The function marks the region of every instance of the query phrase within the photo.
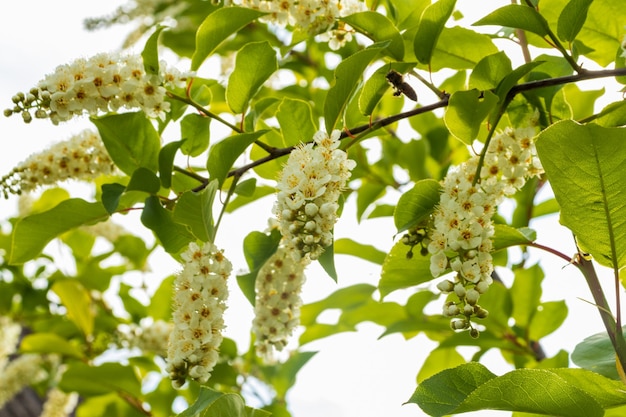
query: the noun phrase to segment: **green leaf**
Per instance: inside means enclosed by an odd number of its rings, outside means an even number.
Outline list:
[[[386,256],[386,252],[381,251],[370,245],[367,245],[356,242],[348,238],[342,238],[334,241],[334,250],[335,254],[340,254],[351,255],[371,262],[377,264],[382,265]]]
[[[529,268],[519,268],[515,270],[515,279],[511,287],[510,291],[513,302],[513,309],[512,316],[515,321],[515,325],[523,329],[527,327],[536,312],[539,305],[542,292],[541,284],[545,275],[539,265],[534,265]]]
[[[472,30],[457,26],[450,28],[444,28],[434,51],[430,65],[433,72],[446,68],[456,70],[473,69],[477,64],[481,60],[486,56],[497,53],[498,49],[494,44],[491,38],[484,34],[480,34]],[[463,84],[466,78],[463,76]]]
[[[386,257],[382,267],[381,277],[378,287],[381,295],[381,299],[390,293],[396,290],[411,287],[434,279],[430,271],[430,257],[418,255],[414,256],[410,259],[406,258],[409,247],[401,242],[397,242]]]
[[[160,138],[154,127],[142,112],[109,115],[100,117],[92,117],[91,121],[96,125],[106,149],[118,168],[130,176],[137,168],[144,167],[156,173],[158,167],[158,155],[160,147]]]
[[[96,396],[105,394],[122,392],[135,398],[142,398],[141,384],[131,366],[125,365],[118,363],[107,363],[97,366],[91,366],[81,362],[72,362],[67,365],[67,370],[63,373],[58,387],[67,392],[77,392],[83,396]]]
[[[200,155],[208,148],[210,141],[210,124],[212,119],[192,112],[184,117],[181,122],[181,136],[184,140],[180,147],[183,154],[195,157]]]
[[[365,81],[363,88],[361,90],[358,103],[361,114],[368,116],[372,114],[374,109],[390,86],[386,79],[386,75],[390,70],[394,70],[402,74],[415,67],[416,63],[412,62],[407,63],[403,62],[394,62],[387,65],[383,65],[375,71],[369,79]]]
[[[102,204],[106,210],[109,214],[113,214],[117,209],[119,205],[122,195],[126,189],[124,185],[117,183],[110,184],[102,184]]]
[[[399,199],[394,212],[394,223],[399,233],[419,224],[428,218],[433,211],[435,207],[439,202],[440,198],[441,185],[436,180],[427,179],[416,182],[412,189],[405,192]]]
[[[420,384],[409,401],[417,404],[429,415],[442,417],[449,414],[489,409],[494,410],[503,410],[571,417],[600,417],[605,413],[602,407],[626,401],[626,395],[616,389],[614,382],[584,370],[566,369],[545,370],[541,369],[517,369],[498,378],[478,363],[469,363],[439,373]],[[610,387],[610,394],[598,399],[596,394],[606,387]],[[601,388],[596,387],[597,383],[602,384]]]
[[[285,143],[294,144],[310,142],[317,130],[317,126],[314,120],[312,109],[310,104],[303,100],[287,98],[283,98],[277,109],[276,116],[280,126],[282,135],[285,139]]]
[[[402,60],[404,56],[404,42],[399,31],[387,17],[379,13],[371,11],[363,11],[365,12],[355,13],[342,18],[347,23],[351,25],[354,29],[376,42],[390,41],[387,49],[392,57],[397,60]]]
[[[499,101],[498,96],[489,91],[479,91],[474,89],[466,91],[458,91],[452,94],[449,100],[449,104],[444,115],[444,121],[450,132],[454,136],[465,143],[470,144],[477,139],[479,130],[483,122],[496,106]]]
[[[611,379],[619,381],[620,379],[616,366],[616,356],[614,347],[606,331],[595,334],[586,338],[575,347],[571,355],[572,362],[578,366]],[[622,329],[622,334],[626,334],[626,325]]]
[[[623,191],[626,187],[626,174],[623,162],[626,158],[626,149],[623,145],[623,128],[605,128],[592,124],[583,126],[571,121],[564,121],[555,124],[545,130],[538,136],[536,144],[539,156],[550,181],[553,191],[561,209],[560,222],[573,231],[582,250],[589,253],[601,264],[618,270],[626,265],[626,196]]]
[[[54,353],[75,358],[80,359],[84,356],[78,347],[74,345],[59,335],[52,333],[36,333],[34,334],[26,335],[20,343],[20,353]]]
[[[208,56],[212,54],[227,38],[241,29],[265,13],[248,8],[234,7],[219,8],[214,12],[208,15],[199,27],[196,34],[196,48],[192,57],[191,70],[196,71]]]
[[[158,40],[161,33],[167,27],[159,25],[150,37],[149,37],[141,54],[146,74],[157,75],[159,74]]]
[[[276,52],[266,40],[262,42],[255,42],[246,44],[237,54],[234,71],[231,73],[226,90],[226,99],[231,109],[236,113],[244,113],[248,107],[250,101],[262,85],[278,68]]]
[[[574,40],[584,25],[587,15],[588,10],[593,1],[594,0],[570,0],[561,13],[558,20],[557,34],[560,39],[565,42],[570,42]]]
[[[514,228],[510,226],[502,224],[494,224],[495,232],[493,242],[494,250],[499,250],[515,246],[525,245],[533,242],[536,238],[536,232],[532,229],[524,227],[522,228]]]
[[[276,391],[278,398],[285,398],[287,391],[296,383],[296,375],[300,370],[317,352],[306,351],[304,352],[297,352],[291,355],[287,361],[278,367],[278,373],[271,378],[272,385]]]
[[[558,329],[563,323],[567,317],[568,309],[564,300],[559,301],[545,302],[539,305],[537,311],[533,316],[529,325],[528,337],[530,340],[537,341]]]
[[[56,281],[52,286],[51,289],[61,300],[67,311],[67,318],[76,324],[79,329],[89,338],[93,333],[94,327],[94,312],[92,308],[91,298],[88,291],[84,288],[82,284],[76,280],[65,279]]]
[[[214,223],[212,210],[215,197],[217,193],[217,181],[214,180],[200,192],[189,191],[185,192],[181,195],[173,213],[173,219],[175,222],[187,225],[195,237],[204,242],[212,242],[214,237]]]
[[[541,37],[547,36],[549,32],[549,27],[547,22],[544,17],[533,8],[525,5],[521,5],[511,4],[498,9],[474,23],[473,26],[490,25],[501,26],[525,30],[536,34]]]
[[[597,124],[604,127],[615,127],[622,126],[626,125],[626,101],[618,101],[610,104],[603,108],[594,121]]]
[[[235,188],[234,193],[241,196],[248,197],[252,196],[256,189],[257,178],[250,178],[243,181],[239,182]]]
[[[375,44],[363,50],[357,52],[340,62],[335,71],[333,81],[325,99],[324,106],[325,126],[328,134],[334,129],[342,115],[366,68],[369,64],[379,53],[383,46]]]
[[[318,261],[326,273],[336,282],[338,281],[338,277],[335,265],[334,258],[334,243],[331,243],[331,245],[325,248],[320,256],[319,255]]]
[[[503,78],[509,74],[512,70],[510,59],[507,56],[504,51],[498,51],[500,52],[485,57],[478,62],[469,77],[469,89],[488,90],[495,89]]]
[[[148,169],[140,167],[133,172],[129,182],[126,187],[126,191],[142,191],[151,194],[155,194],[159,191],[160,187],[160,182],[158,178],[155,173]]]
[[[217,179],[219,184],[219,188],[221,188],[230,170],[234,163],[248,147],[268,131],[262,130],[252,133],[243,133],[228,137],[214,145],[210,148],[207,164],[207,168],[209,172],[211,180]]]
[[[275,231],[268,235],[257,231],[253,231],[244,238],[243,245],[243,251],[250,273],[237,276],[237,282],[243,293],[253,306],[255,303],[255,284],[259,269],[263,266],[268,259],[275,253],[278,247],[281,237],[279,232]]]
[[[379,180],[369,180],[365,177],[357,193],[357,219],[360,221],[369,206],[380,199],[385,193],[387,186]]]
[[[9,264],[21,264],[37,256],[51,240],[63,233],[81,225],[95,223],[106,219],[109,215],[100,202],[90,203],[77,198],[63,201],[53,208],[44,212],[22,218],[15,224],[11,238],[11,248],[9,259]]]
[[[158,288],[151,297],[149,306],[147,308],[147,312],[149,316],[156,320],[170,321],[172,314],[172,309],[171,307],[173,298],[174,284],[175,276],[167,276],[161,283]]]
[[[190,407],[177,415],[177,417],[269,417],[270,413],[266,411],[245,406],[244,400],[240,395],[232,393],[224,393],[202,386],[196,400]]]
[[[159,165],[159,175],[161,183],[164,188],[170,188],[171,186],[173,165],[176,153],[185,141],[177,141],[169,143],[162,147],[159,153],[158,159]],[[104,195],[103,197],[103,205],[104,203]],[[104,185],[103,187],[103,193],[104,191]]]
[[[454,348],[436,348],[430,352],[419,371],[417,378],[418,384],[444,370],[458,366],[466,363],[466,362],[462,355]]]
[[[436,45],[440,35],[446,23],[451,15],[457,0],[440,0],[427,7],[422,14],[418,28],[413,42],[415,55],[418,61],[425,65],[429,65]]]
[[[175,222],[172,217],[172,213],[161,206],[159,199],[155,196],[151,196],[146,199],[144,208],[141,215],[141,220],[142,224],[153,231],[167,252],[173,254],[177,253],[196,238],[187,230],[185,225]]]

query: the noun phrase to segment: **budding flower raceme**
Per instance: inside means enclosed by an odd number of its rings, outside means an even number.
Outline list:
[[[8,317],[4,316],[0,316],[0,370],[3,369],[9,356],[15,352],[21,331],[21,326],[13,321]]]
[[[128,347],[135,347],[140,349],[145,352],[151,352],[166,358],[168,349],[168,341],[174,328],[174,324],[160,320],[149,323],[142,322],[140,325],[131,325],[130,329],[130,333],[121,335],[123,339],[127,342]]]
[[[5,116],[21,112],[25,122],[29,122],[32,117],[29,112],[34,109],[36,118],[49,118],[55,124],[86,113],[93,115],[103,113],[116,112],[121,109],[141,109],[150,117],[165,119],[165,114],[169,109],[169,103],[165,101],[166,88],[183,87],[189,75],[167,67],[165,62],[160,62],[159,74],[149,74],[145,72],[143,61],[140,55],[121,55],[114,53],[102,53],[87,59],[78,59],[69,64],[59,66],[53,73],[48,75],[30,90],[29,94],[19,93],[13,97],[14,108],[5,110]]]
[[[454,281],[446,280],[437,285],[439,289],[447,293],[454,293],[459,300],[456,309],[451,309],[448,304],[444,309],[444,315],[451,316],[450,312],[457,312],[462,319],[454,319],[451,325],[455,330],[472,329],[470,317],[484,318],[489,313],[477,304],[480,296],[487,290],[492,281],[493,264],[491,253],[494,230],[492,218],[496,211],[497,205],[506,197],[512,195],[524,185],[527,179],[541,174],[543,170],[537,157],[532,139],[535,134],[534,128],[508,129],[493,137],[488,147],[478,181],[474,184],[479,158],[477,155],[461,165],[453,168],[443,181],[443,190],[439,204],[433,216],[433,227],[430,231],[428,250],[431,254],[431,272],[434,277],[438,277],[450,269],[456,273]],[[472,336],[478,336],[478,331],[472,331]]]
[[[223,317],[228,294],[227,281],[233,266],[212,243],[208,242],[201,247],[193,242],[181,256],[185,263],[181,272],[175,279],[174,311],[173,315],[174,327],[170,334],[167,356],[167,369],[175,387],[182,387],[187,377],[204,384],[209,378],[214,367],[218,360],[218,350],[223,338],[221,331],[225,328]]]
[[[320,256],[324,248],[332,244],[332,230],[337,218],[338,200],[352,170],[356,164],[353,160],[347,159],[347,154],[338,148],[339,144],[340,131],[334,130],[329,138],[323,131],[315,133],[312,143],[296,147],[291,153],[277,184],[278,192],[274,212],[279,221],[279,229],[286,241],[285,247],[297,261],[304,257],[314,260]]]
[[[31,191],[42,185],[52,185],[68,179],[89,180],[102,175],[109,175],[115,172],[116,168],[97,133],[86,130],[66,140],[55,144],[46,150],[32,155],[13,169],[10,173],[0,178],[0,190],[6,199],[9,194],[20,194],[24,192]]]
[[[43,370],[43,360],[41,356],[36,354],[25,354],[18,357],[7,365],[0,373],[0,409],[10,400],[24,388],[29,385],[38,383],[42,381],[47,377],[47,373]]]
[[[48,392],[46,401],[43,406],[41,417],[68,417],[77,405],[79,397],[77,393],[66,393],[56,388],[53,388]]]
[[[331,49],[338,49],[351,40],[353,30],[348,28],[343,22],[339,22],[337,30],[333,28],[337,20],[355,13],[366,11],[368,6],[361,0],[331,0],[321,1],[299,0],[233,0],[232,3],[238,6],[254,9],[267,13],[261,20],[283,26],[288,25],[303,31],[312,36],[320,34],[324,35],[323,40],[328,41]]]
[[[300,307],[302,303],[300,295],[305,278],[304,271],[305,263],[301,261],[295,261],[289,254],[287,249],[280,247],[274,255],[270,257],[259,271],[256,281],[255,317],[253,321],[253,330],[256,336],[256,348],[258,355],[270,358],[274,349],[280,351],[286,346],[288,339],[300,322]]]

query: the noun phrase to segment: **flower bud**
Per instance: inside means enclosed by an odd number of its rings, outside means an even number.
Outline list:
[[[454,285],[451,281],[447,280],[444,280],[437,284],[437,288],[444,293],[448,293],[452,291],[454,289]]]
[[[476,304],[480,296],[480,293],[474,289],[471,289],[466,292],[465,301],[472,306]]]
[[[458,299],[462,299],[464,298],[466,294],[466,290],[463,284],[459,282],[455,284],[454,289],[455,294],[460,298]]]

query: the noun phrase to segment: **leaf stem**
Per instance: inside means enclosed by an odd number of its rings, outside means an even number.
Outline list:
[[[610,311],[610,307],[606,299],[594,267],[592,261],[586,259],[582,256],[579,256],[576,264],[583,274],[589,287],[608,335],[615,351],[620,365],[622,369],[626,369],[626,341],[623,336],[621,327],[619,327]]]

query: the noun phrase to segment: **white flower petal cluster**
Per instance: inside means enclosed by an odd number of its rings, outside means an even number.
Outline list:
[[[168,347],[168,342],[171,334],[174,328],[174,323],[168,322],[161,320],[157,320],[153,322],[143,322],[139,325],[135,325],[131,326],[129,334],[123,336],[128,342],[129,347],[135,347],[140,349],[145,352],[152,352],[163,357],[167,357]]]
[[[21,331],[21,326],[13,321],[8,317],[4,316],[0,316],[0,371],[4,368],[9,356],[15,352]]]
[[[311,36],[331,31],[337,19],[367,10],[365,2],[358,0],[327,0],[323,1],[315,0],[235,0],[231,3],[236,5],[262,11],[268,13],[261,20],[284,26],[288,25],[306,32]],[[340,30],[326,35],[332,48],[337,49],[350,40],[352,30],[340,24]]]
[[[70,179],[83,180],[90,180],[101,175],[109,175],[115,172],[116,168],[97,133],[90,130],[85,130],[65,141],[60,142],[41,152],[32,155],[13,169],[10,173],[0,178],[0,190],[6,199],[9,194],[18,194],[33,190],[40,186],[57,184],[59,182]]]
[[[218,350],[223,338],[222,331],[225,327],[223,318],[228,294],[227,280],[232,270],[232,264],[214,244],[207,242],[201,248],[195,243],[191,243],[188,248],[181,256],[185,263],[181,272],[175,279],[174,310],[173,316],[174,328],[170,333],[167,356],[167,369],[175,387],[181,387],[188,377],[202,384],[208,380],[219,356]]]
[[[71,393],[67,393],[56,388],[53,388],[48,392],[46,400],[43,406],[41,417],[66,417],[70,415],[77,405],[79,397],[77,393],[73,392]]]
[[[480,294],[484,293],[492,282],[493,263],[491,254],[494,229],[492,219],[498,204],[506,197],[512,195],[524,185],[527,179],[543,172],[535,151],[533,139],[535,132],[534,128],[508,129],[493,137],[489,145],[481,171],[479,181],[473,184],[477,170],[479,158],[475,156],[463,164],[452,169],[443,181],[443,189],[439,205],[433,216],[433,227],[429,235],[428,250],[431,254],[431,273],[435,278],[451,269],[455,274],[454,281],[446,280],[439,283],[438,288],[443,292],[456,294],[460,302],[448,302],[444,307],[444,315],[451,317],[465,316],[461,319],[454,319],[451,326],[455,329],[466,329],[471,327],[470,319],[472,316],[485,317],[488,313],[477,304]]]
[[[295,261],[286,248],[280,247],[274,255],[270,257],[259,271],[256,281],[255,317],[253,321],[253,330],[256,336],[256,349],[259,356],[271,358],[274,350],[281,351],[286,345],[291,335],[300,322],[300,309],[302,302],[300,295],[305,279],[304,271],[306,263]]]
[[[169,103],[165,101],[166,88],[183,87],[189,74],[184,74],[173,68],[168,68],[165,62],[161,62],[159,74],[148,74],[145,70],[141,55],[122,55],[115,53],[102,53],[87,59],[78,59],[68,64],[58,66],[53,73],[49,74],[42,80],[28,94],[18,93],[13,98],[15,107],[4,112],[8,116],[14,113],[21,113],[26,123],[33,119],[29,110],[35,109],[35,118],[49,118],[55,124],[86,113],[93,115],[101,113],[117,112],[121,109],[141,109],[150,117],[163,119],[169,108]]]
[[[277,185],[278,191],[274,212],[279,221],[279,229],[286,241],[285,245],[296,261],[305,258],[315,260],[320,256],[324,248],[332,243],[332,230],[337,218],[338,202],[340,195],[356,164],[353,160],[347,159],[347,154],[339,148],[340,130],[334,130],[330,137],[323,131],[315,133],[312,143],[296,147],[291,153]]]
[[[35,354],[25,354],[18,357],[7,365],[0,373],[0,409],[17,394],[24,388],[29,385],[38,383],[44,380],[48,375],[42,367],[43,361],[42,356]]]

